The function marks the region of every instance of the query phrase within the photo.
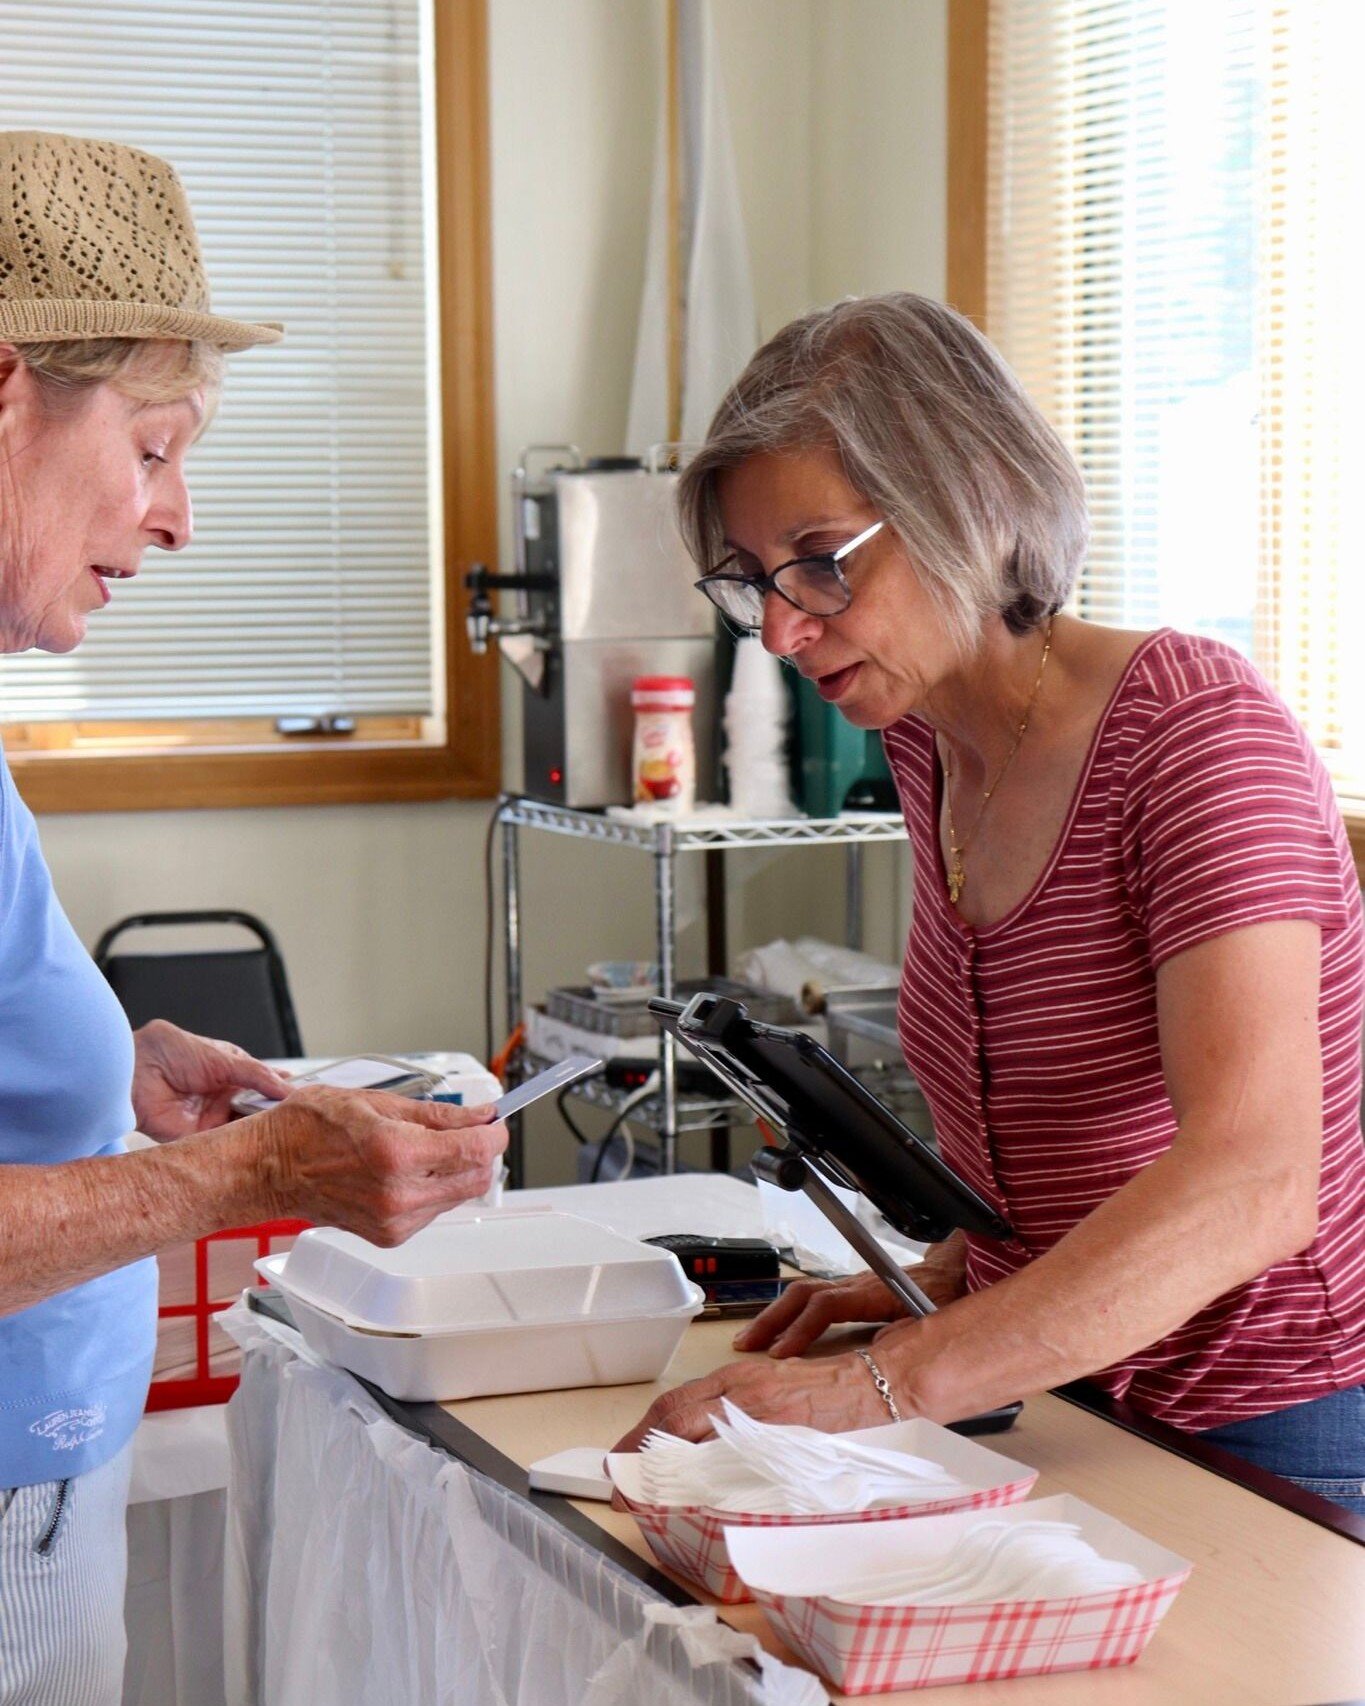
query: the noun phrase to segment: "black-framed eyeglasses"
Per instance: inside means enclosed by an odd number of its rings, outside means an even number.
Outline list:
[[[852,603],[852,591],[840,566],[849,554],[877,534],[886,524],[878,520],[833,553],[796,558],[780,565],[769,573],[746,574],[733,567],[738,561],[737,553],[730,555],[694,584],[739,632],[751,634],[761,631],[765,602],[768,591],[776,591],[787,603],[807,614],[824,617],[842,614]]]

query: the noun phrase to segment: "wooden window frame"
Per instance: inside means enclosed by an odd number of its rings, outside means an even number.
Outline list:
[[[947,203],[949,211],[947,238],[947,299],[987,334],[987,207],[988,181],[987,94],[990,0],[948,0],[948,48]],[[1359,876],[1365,883],[1365,813],[1342,812]]]
[[[990,0],[948,0],[947,69],[948,95],[947,150],[947,297],[949,302],[986,332],[988,116],[987,91]]]
[[[497,566],[497,489],[493,389],[487,0],[434,0],[441,415],[443,436],[445,740],[385,739],[383,719],[359,720],[357,734],[319,739],[277,738],[251,746],[252,729],[241,728],[241,745],[222,748],[232,729],[215,728],[211,745],[174,744],[191,738],[192,723],[166,724],[167,742],[112,754],[78,741],[60,750],[15,751],[8,760],[20,792],[36,813],[349,803],[491,797],[499,788],[500,764],[497,655],[473,656],[464,637],[462,570],[471,561]]]

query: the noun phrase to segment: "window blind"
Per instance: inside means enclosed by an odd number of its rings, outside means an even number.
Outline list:
[[[139,579],[116,586],[114,606],[92,618],[86,643],[62,658],[32,652],[0,661],[0,720],[184,718],[431,711],[438,588],[432,416],[435,350],[423,60],[424,0],[0,0],[0,114],[6,127],[49,129],[122,141],[168,158],[184,178],[197,221],[215,308],[240,318],[284,320],[285,342],[230,357],[219,415],[188,462],[196,540],[181,554],[147,553]]]
[[[1365,632],[1349,502],[1365,442],[1360,416],[1362,361],[1353,298],[1358,288],[1365,104],[1352,86],[1365,42],[1365,9],[1325,0],[992,0],[988,92],[987,328],[1080,460],[1092,501],[1092,541],[1074,607],[1093,619],[1142,628],[1165,624],[1223,639],[1250,655],[1301,718],[1348,799],[1365,802],[1365,671],[1353,659]]]

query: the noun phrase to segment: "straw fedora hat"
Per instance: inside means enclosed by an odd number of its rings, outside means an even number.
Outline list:
[[[36,131],[0,131],[0,339],[17,342],[68,341],[110,337],[203,340],[227,352],[278,341],[284,329],[277,323],[249,323],[211,314],[209,292],[188,200],[175,170],[165,161],[125,145]]]

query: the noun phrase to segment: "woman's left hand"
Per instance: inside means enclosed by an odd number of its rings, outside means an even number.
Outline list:
[[[242,1090],[254,1090],[277,1100],[288,1094],[290,1081],[233,1044],[193,1035],[163,1020],[153,1020],[134,1033],[135,1057],[132,1097],[138,1130],[161,1142],[224,1126],[233,1116],[231,1101]]]
[[[658,1397],[640,1422],[613,1449],[619,1452],[637,1451],[644,1436],[653,1428],[685,1440],[700,1441],[714,1434],[710,1415],[721,1412],[720,1400],[723,1395],[756,1421],[805,1425],[826,1432],[840,1432],[885,1424],[891,1419],[864,1363],[852,1354],[779,1362],[764,1357],[727,1364],[707,1376],[672,1389]]]

